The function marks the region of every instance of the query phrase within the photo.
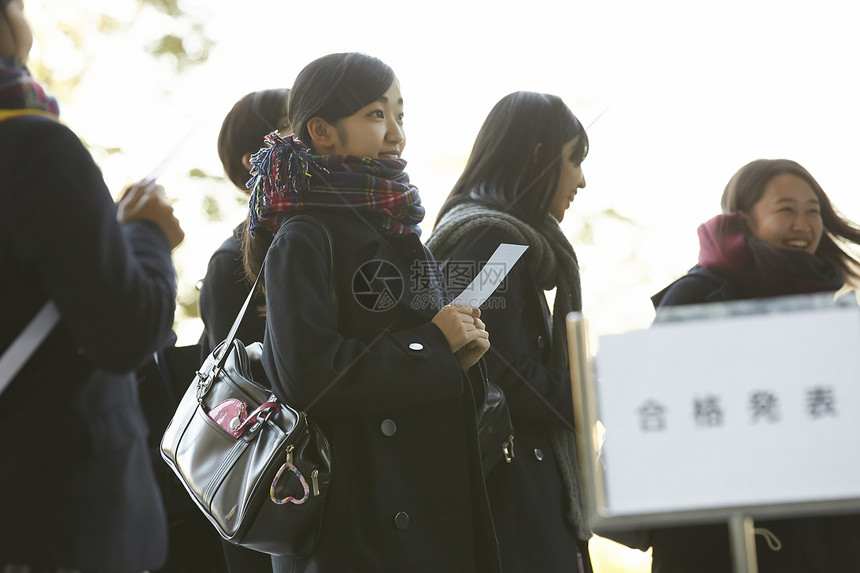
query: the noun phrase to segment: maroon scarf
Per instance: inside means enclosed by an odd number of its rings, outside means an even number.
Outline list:
[[[699,265],[715,272],[728,279],[750,298],[822,292],[834,292],[842,286],[844,279],[838,269],[815,255],[797,251],[779,250],[778,256],[784,260],[784,284],[781,288],[767,287],[760,278],[753,252],[746,241],[755,239],[745,233],[746,227],[738,215],[733,213],[719,215],[702,224],[698,229],[700,244]]]

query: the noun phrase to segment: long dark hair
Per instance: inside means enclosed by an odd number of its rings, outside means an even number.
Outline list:
[[[255,152],[263,146],[263,138],[269,133],[285,126],[286,107],[290,91],[286,89],[269,89],[249,93],[236,102],[223,121],[217,143],[218,153],[227,177],[239,188],[245,191],[245,185],[250,177],[247,169],[243,163],[243,158],[246,154]]]
[[[333,125],[383,96],[395,79],[394,71],[379,59],[362,53],[350,52],[330,54],[314,60],[299,73],[290,91],[287,109],[287,123],[302,142],[312,147],[307,125],[312,118],[319,117]],[[243,239],[244,265],[248,277],[251,281],[260,273],[265,254],[274,237],[263,229],[256,229],[256,238],[249,234],[246,223]]]
[[[549,210],[560,173],[559,163],[563,145],[579,136],[572,160],[579,165],[588,154],[588,137],[581,123],[558,95],[519,91],[506,96],[493,107],[479,131],[465,168],[440,210],[437,221],[455,205],[465,200],[474,200],[518,216],[531,223],[539,223]]]
[[[767,183],[778,175],[789,174],[799,177],[810,185],[818,200],[823,226],[823,233],[815,255],[837,268],[849,283],[860,283],[860,260],[843,248],[839,243],[860,245],[860,226],[846,218],[834,207],[821,186],[805,168],[796,162],[788,159],[759,159],[749,163],[736,172],[727,185],[720,201],[723,213],[751,213],[754,206],[763,196]],[[746,241],[753,253],[762,283],[771,283],[784,273],[786,255],[782,250],[756,238],[746,229]]]

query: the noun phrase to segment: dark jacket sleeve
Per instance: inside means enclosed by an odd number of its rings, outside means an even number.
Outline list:
[[[733,282],[716,272],[696,265],[685,275],[652,297],[655,308],[737,300],[743,298],[742,293]]]
[[[128,372],[136,367],[166,339],[173,324],[176,286],[168,239],[157,226],[146,221],[121,225],[117,222],[115,205],[94,162],[75,134],[60,124],[39,118],[22,131],[11,186],[18,191],[9,204],[16,216],[8,218],[13,251],[22,265],[35,268],[48,298],[54,300],[60,311],[62,325],[68,329],[81,351],[92,364],[114,372]]]
[[[205,356],[225,339],[249,293],[251,286],[245,278],[243,267],[241,250],[235,238],[231,237],[211,256],[201,288],[199,299],[200,315],[205,326],[201,341]],[[246,345],[255,342],[262,342],[264,333],[264,319],[259,313],[259,308],[265,302],[263,297],[255,295],[237,331],[237,338]]]
[[[267,316],[264,349],[264,365],[277,395],[302,410],[315,402],[314,411],[323,414],[366,414],[460,397],[463,391],[464,375],[442,332],[430,321],[410,329],[390,331],[382,328],[372,340],[361,340],[349,336],[350,321],[361,321],[357,304],[350,297],[340,296],[336,312],[329,293],[330,276],[328,248],[319,230],[308,223],[295,222],[288,225],[278,233],[268,253],[265,267]],[[416,343],[422,348],[417,351],[409,348]]]
[[[503,389],[513,418],[523,418],[550,425],[566,426],[573,423],[571,389],[569,371],[550,369],[541,361],[541,350],[534,341],[542,330],[539,326],[545,319],[541,306],[529,300],[528,289],[536,290],[529,275],[531,271],[524,254],[482,310],[482,318],[490,335],[491,348],[485,356],[489,372],[489,379]],[[498,229],[488,227],[467,234],[454,249],[445,264],[473,266],[477,274],[501,242],[518,243],[512,236]],[[531,293],[537,296],[544,296],[541,291]]]
[[[712,282],[693,275],[686,275],[675,282],[662,292],[660,297],[656,302],[656,306],[660,307],[667,306],[675,306],[704,303],[710,294],[714,289]]]

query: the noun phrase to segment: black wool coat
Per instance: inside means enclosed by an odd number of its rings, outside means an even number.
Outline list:
[[[487,481],[504,572],[577,572],[580,551],[586,572],[591,570],[586,543],[579,543],[564,515],[565,505],[561,480],[550,438],[550,429],[573,426],[570,372],[548,367],[553,343],[550,313],[543,290],[538,287],[526,254],[516,264],[498,290],[481,308],[483,320],[490,335],[491,348],[485,355],[490,379],[503,389],[513,422],[515,459],[511,463],[498,465]],[[517,243],[514,237],[501,229],[485,227],[466,234],[443,264],[447,275],[472,267],[476,274],[501,243]]]
[[[140,409],[133,371],[168,339],[174,319],[175,281],[168,240],[160,229],[147,221],[118,225],[115,205],[94,162],[75,134],[64,126],[47,118],[30,116],[0,121],[0,351],[5,350],[49,298],[59,308],[60,322],[0,397],[0,464],[0,514],[4,523],[0,540],[0,562],[114,572],[137,572],[159,566],[167,554],[167,525],[146,442],[147,426]]]
[[[251,285],[245,278],[241,240],[242,224],[235,228],[233,232],[211,256],[207,267],[207,271],[200,288],[199,303],[200,316],[204,324],[204,329],[199,342],[203,360],[220,343],[225,339],[249,293]],[[265,330],[265,320],[257,309],[265,304],[264,296],[257,294],[252,298],[251,305],[237,331],[236,337],[246,345],[256,342],[262,342]]]
[[[735,284],[719,274],[709,269],[696,265],[683,276],[652,297],[652,302],[655,308],[691,304],[699,304],[713,302],[726,302],[743,298],[741,291]]]
[[[309,222],[286,222],[275,237],[265,264],[267,323],[262,362],[279,398],[313,416],[321,425],[331,445],[332,474],[317,551],[309,559],[273,558],[275,571],[331,571],[490,572],[499,570],[498,554],[480,462],[475,413],[485,396],[484,378],[476,370],[465,376],[441,331],[430,321],[440,307],[442,292],[429,269],[436,265],[415,234],[391,239],[362,219],[359,211],[314,212],[333,237],[333,279],[326,243],[320,230]],[[328,287],[334,280],[337,301],[332,300]]]

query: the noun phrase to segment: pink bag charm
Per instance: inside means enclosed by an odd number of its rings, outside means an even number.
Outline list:
[[[235,398],[231,398],[224,401],[212,408],[207,415],[229,434],[237,439],[241,434],[239,429],[248,416],[247,409],[247,404]]]

